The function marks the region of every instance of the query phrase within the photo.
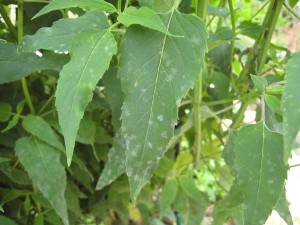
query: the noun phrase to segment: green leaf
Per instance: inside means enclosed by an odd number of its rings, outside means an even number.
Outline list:
[[[92,99],[94,89],[108,67],[112,56],[116,53],[117,49],[115,40],[112,34],[108,31],[88,30],[84,30],[75,36],[72,43],[71,52],[71,60],[61,71],[56,93],[56,105],[58,113],[59,121],[65,140],[66,152],[68,164],[69,166],[71,163],[77,132],[81,119],[88,104]]]
[[[101,30],[109,27],[106,15],[105,14],[97,11],[86,12],[83,16],[76,18],[68,18],[59,20],[52,25],[52,27],[45,27],[38,30],[35,35],[29,35],[25,36],[19,46],[19,50],[25,52],[32,52],[36,51],[40,49],[45,49],[62,52],[70,51],[71,43],[73,39],[76,34],[83,30],[90,29],[97,29]]]
[[[281,102],[276,96],[265,94],[265,101],[268,106],[269,106],[272,111],[277,113],[281,115],[282,114],[281,103]]]
[[[270,95],[275,94],[283,94],[284,90],[284,86],[282,85],[277,85],[273,86],[270,86],[266,87],[266,93],[268,94],[272,94]]]
[[[190,164],[193,160],[193,156],[189,153],[187,153],[183,152],[178,155],[171,171],[169,175],[172,177],[176,177],[180,175],[183,171],[187,169]]]
[[[286,196],[285,189],[280,195],[276,205],[275,208],[275,209],[281,217],[287,224],[288,225],[293,225],[293,221],[289,208],[289,203],[286,198]]]
[[[227,43],[227,42],[235,39],[236,34],[228,27],[221,27],[214,33],[209,35],[208,44],[208,46],[209,50],[210,50],[222,44]]]
[[[169,14],[165,14],[161,17],[167,27],[169,32],[177,34],[184,37],[180,38],[172,37],[162,33],[137,26],[132,26],[128,28],[122,42],[121,49],[120,69],[119,72],[125,97],[122,114],[122,132],[127,142],[126,159],[126,164],[131,190],[132,199],[135,201],[139,193],[142,188],[152,175],[159,161],[163,156],[166,150],[168,143],[172,137],[177,118],[178,105],[181,99],[193,85],[199,73],[203,60],[206,47],[206,41],[207,35],[204,23],[197,17],[190,15],[184,15],[172,10]]]
[[[7,132],[8,131],[16,126],[20,118],[20,114],[21,114],[26,103],[26,99],[24,99],[18,103],[17,106],[17,114],[13,116],[12,120],[10,120],[6,128],[1,131],[1,133]]]
[[[154,1],[153,4],[153,8],[155,12],[160,13],[166,13],[173,9],[171,8],[176,8],[178,7],[174,4],[179,4],[179,1],[177,0],[152,0]]]
[[[40,16],[48,13],[55,10],[77,7],[82,8],[88,10],[92,10],[96,9],[100,11],[105,11],[111,13],[115,12],[117,11],[115,7],[111,4],[102,0],[53,0],[36,14],[32,19],[34,19]]]
[[[166,34],[170,35],[166,27],[160,18],[155,12],[150,9],[146,7],[142,7],[138,9],[134,7],[128,7],[118,16],[118,20],[126,26],[128,27],[135,24],[139,25],[155,30],[159,31]]]
[[[121,119],[120,121],[121,113],[121,108],[123,104],[123,94],[121,86],[121,82],[119,78],[117,77],[117,73],[118,71],[116,67],[111,67],[105,74],[102,79],[105,88],[107,101],[108,101],[110,108],[112,112],[112,123],[113,125],[115,130],[118,130],[121,126]]]
[[[20,161],[37,187],[45,197],[51,204],[56,212],[61,218],[65,225],[69,225],[66,202],[64,197],[64,193],[66,188],[66,176],[64,168],[60,161],[60,157],[61,153],[54,148],[33,136],[29,137],[24,137],[18,140],[16,143],[15,151]]]
[[[300,52],[294,54],[288,62],[286,69],[286,83],[284,92],[282,105],[283,109],[283,117],[284,139],[284,146],[285,150],[284,157],[286,163],[291,154],[291,152],[295,146],[295,140],[300,130],[300,110],[299,91],[300,75],[299,77],[300,65]]]
[[[276,133],[269,131],[262,121],[254,125],[248,125],[243,127],[239,130],[236,138],[235,147],[236,156],[235,161],[237,172],[237,181],[244,196],[243,204],[244,204],[243,212],[244,218],[244,224],[251,225],[259,225],[264,224],[269,215],[276,204],[279,196],[283,189],[286,177],[287,169],[283,161],[283,139],[281,134]]]
[[[0,171],[4,173],[9,179],[15,183],[23,185],[31,185],[31,181],[28,176],[26,172],[17,168],[15,168],[8,162],[2,162],[0,165]]]
[[[0,215],[0,224],[5,225],[17,225],[17,223],[16,223],[12,220],[6,217]]]
[[[207,10],[208,15],[217,16],[217,17],[221,17],[225,18],[230,15],[230,12],[228,8],[224,7],[216,7],[209,5],[208,8],[208,12]]]
[[[290,6],[292,7],[296,6],[299,0],[288,0]]]
[[[100,190],[104,187],[110,184],[126,171],[125,166],[125,157],[126,143],[124,138],[122,135],[120,129],[116,134],[115,139],[114,137],[113,147],[109,150],[108,157],[108,161],[105,165],[104,170],[103,170],[97,183],[96,190]]]
[[[1,73],[0,78],[0,84],[9,82],[16,81],[34,72],[42,70],[59,70],[54,63],[44,58],[40,57],[35,54],[31,53],[17,53],[17,46],[12,43],[6,43],[0,42],[0,69]]]
[[[185,194],[194,200],[198,202],[200,209],[201,207],[204,211],[209,203],[208,200],[196,186],[193,178],[192,178],[188,176],[180,176],[178,180],[179,180],[180,187],[181,187]]]
[[[265,89],[268,85],[268,83],[266,79],[262,77],[260,77],[256,75],[251,75],[251,78],[254,84],[254,85],[260,93],[264,93],[265,91]]]
[[[138,0],[138,1],[141,6],[145,6],[149,8],[152,8],[154,3],[154,0]]]
[[[229,193],[225,198],[225,199],[216,203],[214,209],[212,217],[213,217],[213,224],[211,225],[222,225],[227,222],[230,218],[234,218],[233,219],[236,224],[244,224],[243,219],[243,193],[241,192],[241,188],[235,183],[234,183]]]
[[[160,204],[159,203],[160,209],[160,214],[163,215],[165,211],[169,208],[174,201],[176,197],[178,190],[178,183],[176,179],[171,179],[173,180],[167,180],[165,183],[161,193]]]
[[[205,211],[208,206],[208,202],[206,198],[205,197],[204,199],[200,192],[200,194],[194,193],[195,187],[194,188],[195,185],[191,179],[192,178],[186,178],[182,177],[179,181],[180,185],[180,187],[177,193],[176,199],[174,203],[174,207],[180,212],[180,216],[184,225],[199,225],[203,219]],[[192,185],[191,190],[192,188],[192,193],[188,194],[186,193],[189,191],[190,187],[188,187],[188,185]],[[200,196],[201,194],[201,199],[196,196]],[[201,191],[197,190],[195,191],[199,192]],[[191,196],[195,194],[195,196],[191,197]]]
[[[31,134],[37,137],[41,140],[53,147],[54,147],[63,152],[65,152],[65,148],[59,140],[57,136],[49,124],[41,117],[29,114],[24,119],[22,124],[24,129]]]
[[[91,114],[87,114],[89,115],[84,115],[80,123],[77,136],[76,141],[80,143],[89,145],[93,145],[95,141],[96,129],[96,125],[93,120]]]
[[[232,174],[236,174],[235,161],[235,157],[236,157],[234,149],[235,147],[236,135],[231,129],[229,132],[229,136],[227,140],[226,144],[224,148],[223,153],[222,155],[226,163],[230,169]]]
[[[0,121],[3,122],[7,122],[5,121],[9,120],[12,110],[12,108],[10,104],[2,102],[0,102]]]

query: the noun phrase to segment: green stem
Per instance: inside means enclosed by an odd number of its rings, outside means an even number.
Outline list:
[[[122,9],[122,0],[118,0],[117,3],[117,8],[120,13]]]
[[[284,1],[282,0],[271,0],[266,14],[263,22],[263,26],[266,30],[260,34],[248,56],[247,64],[241,73],[239,78],[238,83],[242,85],[240,90],[242,93],[248,92],[251,82],[249,78],[250,72],[257,75],[261,75],[266,61],[268,51],[278,18]],[[242,121],[245,112],[247,108],[247,102],[243,102],[242,106],[238,112],[235,120],[231,127],[234,129],[238,128],[238,127]],[[247,84],[244,87],[243,84]]]
[[[201,152],[201,135],[201,111],[202,91],[202,69],[200,69],[199,74],[199,76],[195,84],[194,99],[194,107],[195,113],[194,117],[195,123],[195,135],[194,152],[195,150],[194,168],[198,168]],[[209,0],[198,0],[197,9],[197,14],[201,19],[205,21],[207,13],[208,3],[209,5]]]
[[[294,11],[292,7],[291,9],[291,6],[286,2],[284,2],[284,5],[289,12],[297,19],[300,21],[300,17],[297,13],[297,12]]]
[[[23,15],[24,11],[23,6],[23,0],[19,0],[18,3],[18,23],[17,21],[18,29],[18,42],[20,43],[23,37]],[[21,80],[23,92],[25,97],[26,101],[31,113],[34,114],[35,114],[35,112],[30,95],[27,85],[26,79],[24,76]]]
[[[276,0],[271,10],[272,10],[271,14],[270,21],[268,24],[267,30],[264,34],[264,37],[266,37],[262,40],[261,47],[259,50],[258,60],[258,64],[257,75],[259,75],[261,74],[266,61],[267,55],[268,50],[271,43],[271,41],[273,34],[275,30],[276,24],[284,2],[283,0]]]
[[[266,1],[260,9],[252,16],[250,20],[254,19],[269,3],[271,1],[269,0],[267,1]]]
[[[0,13],[5,22],[6,23],[14,38],[17,40],[18,37],[17,32],[9,17],[6,12],[4,7],[1,3],[0,5]]]
[[[237,92],[237,89],[235,83],[235,79],[233,73],[233,65],[234,59],[235,41],[233,40],[231,41],[230,58],[230,75],[232,86],[234,91]],[[231,19],[231,24],[233,32],[236,32],[236,26],[235,22],[234,9],[233,5],[232,0],[228,0],[229,7],[230,11]]]

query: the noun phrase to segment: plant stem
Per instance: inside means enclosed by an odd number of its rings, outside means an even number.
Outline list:
[[[250,86],[250,82],[249,77],[250,73],[256,74],[258,76],[262,74],[265,63],[266,62],[267,54],[275,28],[281,9],[283,5],[284,0],[271,0],[266,14],[263,22],[263,26],[266,30],[260,34],[248,56],[247,64],[239,76],[238,83],[242,85],[241,87],[240,92],[244,93],[248,91]],[[234,129],[238,128],[239,125],[242,121],[244,113],[247,108],[247,103],[243,103],[242,106],[237,114],[235,122],[230,126]],[[247,85],[242,86],[245,84]]]
[[[235,79],[233,73],[233,65],[234,59],[235,41],[233,40],[231,41],[230,58],[230,75],[232,86],[234,91],[237,92],[237,89],[235,85]],[[228,0],[228,2],[231,18],[231,25],[233,32],[236,32],[236,27],[234,13],[234,9],[233,5],[232,0]]]
[[[195,84],[194,99],[194,107],[195,113],[194,117],[195,123],[195,134],[194,153],[194,158],[195,156],[194,163],[194,168],[198,168],[201,152],[201,135],[201,110],[202,90],[202,69],[200,69],[199,74],[199,76]],[[205,21],[207,12],[208,5],[209,1],[207,0],[198,0],[197,9],[197,14],[201,19]]]
[[[17,32],[9,17],[6,12],[4,7],[1,3],[0,5],[0,13],[5,22],[6,23],[14,38],[17,40],[18,38]]]
[[[297,13],[297,12],[294,11],[292,7],[291,9],[291,6],[286,2],[284,2],[284,5],[289,12],[297,19],[300,21],[300,17]]]
[[[23,11],[24,13],[23,6],[23,0],[18,0],[18,23],[17,21],[18,29],[18,42],[20,43],[23,37]],[[24,76],[21,80],[23,92],[25,97],[26,101],[31,113],[34,114],[35,114],[35,112],[30,95],[27,85],[26,79]]]

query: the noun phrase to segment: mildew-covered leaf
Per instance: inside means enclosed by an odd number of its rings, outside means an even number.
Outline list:
[[[108,161],[105,166],[103,170],[97,183],[96,190],[100,190],[104,187],[110,184],[125,172],[125,157],[126,143],[124,138],[122,135],[120,129],[116,134],[115,139],[114,137],[113,147],[109,149],[108,157]]]
[[[53,0],[36,14],[33,18],[34,19],[40,16],[48,13],[52,11],[57,10],[69,8],[76,7],[82,8],[88,10],[92,10],[96,9],[100,11],[104,11],[112,13],[117,11],[115,7],[111,4],[103,0]]]
[[[281,194],[280,194],[279,198],[275,207],[275,209],[281,217],[287,224],[288,225],[293,225],[293,220],[291,214],[289,210],[289,203],[286,198],[286,193],[285,188]]]
[[[278,201],[279,196],[282,192],[287,174],[287,168],[284,163],[283,158],[283,139],[282,134],[271,132],[262,121],[254,125],[248,125],[241,128],[238,132],[235,143],[235,151],[236,155],[235,162],[237,173],[237,181],[244,197],[243,206],[244,224],[251,225],[263,225]]]
[[[122,132],[127,142],[126,159],[127,175],[128,173],[131,189],[131,197],[135,200],[143,186],[147,183],[165,152],[168,144],[173,135],[174,127],[176,123],[178,107],[181,99],[193,85],[199,73],[203,60],[205,51],[207,47],[206,44],[207,35],[204,23],[196,16],[179,14],[175,9],[168,14],[164,14],[161,18],[170,33],[175,33],[181,37],[173,37],[162,33],[138,26],[132,26],[128,28],[121,44],[121,51],[120,68],[119,72],[125,97],[122,114]]]
[[[300,51],[292,56],[287,65],[286,70],[286,83],[283,98],[282,109],[283,107],[283,118],[284,140],[284,158],[286,163],[291,154],[291,152],[295,146],[295,142],[296,138],[299,133],[300,129],[300,111],[299,90],[300,78],[299,74],[300,68]]]
[[[115,39],[109,31],[89,30],[83,30],[74,37],[70,51],[71,57],[71,61],[63,67],[63,70],[61,71],[56,93],[56,105],[58,113],[59,121],[65,139],[66,153],[69,166],[71,163],[76,137],[80,122],[84,114],[84,112],[88,104],[92,99],[94,90],[97,84],[109,66],[110,60],[117,50]]]
[[[66,202],[64,196],[66,185],[66,176],[64,168],[61,163],[60,160],[61,153],[57,150],[44,142],[33,136],[29,137],[24,137],[18,140],[16,143],[15,151],[20,161],[29,175],[33,182],[41,192],[48,201],[49,201],[56,212],[61,218],[65,225],[69,225]]]
[[[19,46],[19,50],[25,52],[32,52],[36,51],[40,49],[45,49],[62,52],[70,51],[71,43],[73,39],[76,34],[83,30],[90,29],[97,29],[101,30],[109,27],[109,23],[105,14],[97,11],[86,12],[83,16],[76,18],[68,18],[59,20],[52,25],[52,27],[45,27],[40,29],[33,35],[29,35],[25,36]]]
[[[44,58],[40,57],[35,54],[31,53],[17,53],[17,47],[15,44],[11,43],[0,42],[0,69],[1,73],[0,78],[0,84],[9,82],[16,81],[34,72],[42,70],[59,70],[59,68],[52,62]]]

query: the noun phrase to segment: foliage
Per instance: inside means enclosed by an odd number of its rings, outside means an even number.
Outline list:
[[[26,0],[10,1],[0,0],[0,7],[0,131],[0,204],[1,208],[0,224],[36,225],[41,224],[57,225],[80,224],[172,224],[201,225],[205,216],[213,217],[213,225],[220,225],[232,220],[236,224],[256,225],[265,223],[272,210],[276,210],[288,225],[293,224],[285,194],[285,183],[291,151],[299,146],[297,140],[300,129],[300,104],[298,100],[300,53],[293,53],[284,46],[279,46],[271,41],[274,36],[277,21],[291,21],[296,14],[295,9],[298,1],[271,0],[266,2],[251,2],[239,0],[218,1],[164,0],[139,1],[69,0],[36,1]],[[245,122],[245,113],[250,109],[255,110],[256,115],[251,124]],[[13,20],[14,9],[8,6],[17,5],[17,21]],[[212,204],[214,209],[212,214],[208,209]]]

